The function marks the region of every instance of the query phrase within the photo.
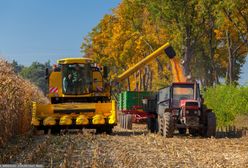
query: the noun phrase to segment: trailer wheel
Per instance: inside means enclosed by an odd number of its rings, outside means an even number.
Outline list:
[[[130,130],[132,130],[132,115],[131,114],[127,114],[126,116],[126,120],[127,124],[126,123],[127,127],[126,128]]]
[[[208,137],[215,136],[216,132],[216,118],[215,113],[211,112],[210,111],[207,115],[207,125],[206,136]]]
[[[158,126],[156,118],[147,118],[147,127],[148,131],[150,131],[152,133],[159,131],[157,129],[157,124]]]
[[[166,111],[163,115],[163,136],[166,137],[173,137],[174,129],[173,123],[173,119],[171,115],[171,113],[167,112]]]
[[[125,117],[123,113],[121,113],[119,117],[120,117],[120,126],[121,128],[125,128]]]

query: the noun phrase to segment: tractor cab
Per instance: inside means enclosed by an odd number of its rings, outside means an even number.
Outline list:
[[[196,83],[182,82],[174,83],[170,86],[159,90],[158,99],[158,111],[157,109],[158,117],[158,131],[162,134],[167,137],[171,137],[176,128],[180,134],[185,134],[188,128],[190,134],[195,135],[199,134],[206,136],[213,136],[215,133],[216,123],[216,119],[214,114],[211,109],[207,109],[203,108],[203,100],[200,94],[199,84],[195,82]]]
[[[193,104],[189,102],[191,102],[198,101],[200,98],[200,94],[199,85],[196,83],[173,83],[170,88],[171,92],[171,107],[174,108],[182,108],[180,107],[185,106],[188,104]]]
[[[183,108],[186,109],[186,108],[190,108],[193,106],[199,108],[201,107],[201,99],[199,86],[197,83],[183,82],[180,82],[176,83],[172,83],[169,87],[163,88],[159,90],[158,99],[158,113],[162,113],[167,109],[169,109],[175,113],[178,113],[179,110]]]
[[[159,92],[158,109],[158,115],[162,115],[165,111],[170,112],[170,113],[178,122],[176,123],[181,124],[188,126],[198,126],[201,116],[201,99],[199,86],[197,83],[185,82],[179,82],[177,83],[172,83],[172,85],[166,88],[161,89]]]

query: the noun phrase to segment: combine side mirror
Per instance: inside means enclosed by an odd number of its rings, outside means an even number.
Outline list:
[[[172,46],[168,46],[170,47],[165,48],[165,50],[164,50],[166,54],[166,56],[167,54],[170,59],[171,59],[175,57],[176,55],[176,53]]]
[[[47,67],[45,70],[45,79],[48,79],[49,75],[49,69]]]
[[[108,70],[109,70],[107,66],[104,66],[103,69],[103,78],[107,78],[108,76]]]

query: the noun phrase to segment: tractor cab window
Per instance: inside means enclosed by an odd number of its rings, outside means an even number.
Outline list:
[[[64,64],[66,65],[62,65],[62,69],[63,85],[63,93],[66,94],[77,95],[90,93],[92,89],[92,74],[91,65],[89,64]]]
[[[173,95],[172,106],[176,108],[180,106],[180,102],[181,100],[185,100],[194,99],[194,85],[174,85],[173,88]]]

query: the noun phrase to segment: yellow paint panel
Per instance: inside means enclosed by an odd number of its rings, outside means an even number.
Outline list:
[[[103,114],[107,116],[111,114],[112,106],[112,104],[110,103],[97,103],[95,104],[96,108],[96,113],[101,114]]]
[[[59,64],[76,64],[74,63],[81,64],[88,63],[92,63],[92,59],[88,58],[84,58],[80,57],[82,58],[67,58],[61,59],[56,62]]]
[[[52,88],[58,88],[58,93],[53,93],[49,93],[49,97],[53,97],[56,95],[54,94],[58,94],[60,97],[62,94],[62,76],[61,72],[52,72],[49,77],[49,89]]]
[[[93,91],[101,91],[102,88],[103,90],[103,81],[101,73],[98,71],[94,71],[93,74]]]

